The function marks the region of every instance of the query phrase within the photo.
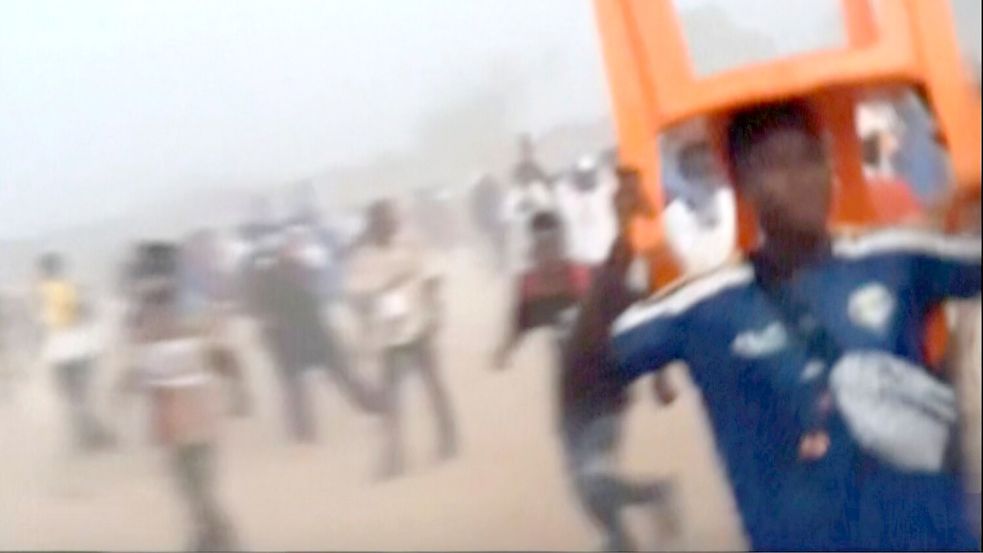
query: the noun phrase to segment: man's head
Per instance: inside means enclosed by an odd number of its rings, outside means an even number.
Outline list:
[[[533,262],[537,265],[549,264],[563,259],[565,252],[565,244],[562,226],[559,218],[554,213],[543,211],[533,216],[529,224],[532,241],[532,254]]]
[[[576,189],[585,192],[590,191],[596,188],[598,183],[597,167],[597,163],[591,156],[585,156],[578,161],[574,169],[572,177],[572,181]]]
[[[767,237],[778,237],[794,239],[825,236],[827,219],[831,206],[833,177],[821,133],[811,111],[802,102],[792,101],[749,108],[734,115],[727,129],[727,155],[736,187],[755,209],[762,229]]]
[[[376,200],[368,207],[367,214],[367,229],[368,239],[372,242],[381,245],[385,245],[389,243],[398,231],[398,221],[394,204],[389,200]]]
[[[58,253],[47,253],[42,255],[38,262],[38,269],[42,278],[59,278],[63,275],[64,269],[64,260]]]
[[[176,300],[180,267],[180,249],[177,245],[166,242],[143,242],[136,247],[135,260],[132,275],[139,301],[147,304],[160,305],[171,303]]]

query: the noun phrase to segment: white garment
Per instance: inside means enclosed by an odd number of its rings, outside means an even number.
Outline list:
[[[734,250],[736,238],[736,203],[733,191],[726,187],[719,187],[711,196],[712,205],[707,208],[712,209],[715,216],[711,224],[704,223],[688,204],[682,199],[673,200],[663,213],[666,235],[669,245],[686,274],[696,274],[708,271],[724,263],[730,256]]]
[[[535,182],[525,187],[512,187],[508,192],[503,203],[501,217],[508,230],[507,240],[508,248],[508,263],[509,271],[513,274],[518,274],[529,269],[530,265],[530,252],[531,242],[529,225],[534,214],[543,211],[553,211],[556,207],[556,200],[551,192],[544,183]]]
[[[91,323],[79,323],[66,328],[49,331],[42,353],[42,358],[46,363],[55,365],[68,362],[91,359],[101,354],[104,346],[104,340],[99,328]]]
[[[139,346],[136,352],[136,364],[141,376],[141,381],[145,386],[175,388],[204,385],[210,381],[211,375],[206,366],[204,342],[199,337],[185,337],[146,343]]]
[[[617,235],[617,220],[613,203],[616,186],[614,179],[605,173],[597,175],[597,184],[593,189],[584,191],[576,188],[572,183],[562,182],[557,185],[557,205],[564,223],[568,253],[573,261],[590,266],[596,266],[604,262]]]
[[[425,284],[441,276],[434,261],[418,240],[404,235],[396,238],[389,246],[384,247],[374,244],[365,244],[356,251],[350,260],[346,282],[346,293],[360,302],[366,302],[371,310],[368,314],[372,328],[370,339],[377,345],[385,347],[404,345],[415,341],[431,331],[436,321],[435,307],[426,302]]]

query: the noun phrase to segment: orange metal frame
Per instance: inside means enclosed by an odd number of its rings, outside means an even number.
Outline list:
[[[937,118],[951,157],[958,192],[978,197],[980,178],[981,116],[979,96],[975,93],[961,61],[949,2],[937,0],[882,0],[876,17],[870,0],[841,0],[848,38],[846,47],[799,55],[771,62],[752,65],[703,78],[695,78],[672,0],[594,0],[618,136],[620,161],[640,169],[645,189],[658,212],[652,219],[637,221],[632,231],[637,250],[666,252],[658,211],[663,206],[658,137],[671,126],[694,117],[707,117],[718,150],[722,145],[719,133],[731,112],[747,105],[795,97],[805,98],[812,103],[832,139],[837,188],[832,224],[868,225],[877,223],[861,168],[860,148],[854,125],[855,104],[859,94],[868,89],[886,85],[908,85],[923,89]],[[739,200],[739,246],[745,250],[754,243],[756,227],[753,213]],[[668,255],[659,255],[654,286],[661,286],[679,275],[677,270],[669,268]]]

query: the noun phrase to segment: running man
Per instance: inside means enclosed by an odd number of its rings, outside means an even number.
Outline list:
[[[550,213],[541,213],[534,217],[532,224],[534,266],[519,281],[517,306],[511,331],[496,355],[496,367],[505,367],[509,354],[525,333],[540,327],[553,328],[557,344],[560,420],[559,431],[569,478],[575,494],[592,521],[604,534],[603,550],[620,551],[635,549],[635,544],[621,520],[624,508],[635,505],[651,506],[661,539],[676,533],[672,487],[668,482],[632,482],[617,473],[610,461],[617,454],[628,396],[621,389],[602,395],[589,391],[596,383],[586,380],[565,378],[565,373],[590,374],[594,372],[581,366],[611,365],[606,334],[595,329],[605,329],[625,306],[607,304],[612,285],[626,286],[632,259],[625,235],[628,220],[643,207],[636,174],[622,169],[619,173],[620,184],[614,199],[615,208],[622,230],[605,263],[594,267],[570,261],[564,251],[564,233],[558,218]],[[674,399],[674,393],[663,377],[656,384],[660,400],[668,404]]]
[[[39,260],[41,314],[46,333],[43,357],[55,372],[55,379],[67,406],[68,418],[74,444],[78,450],[87,451],[111,446],[114,442],[113,436],[98,419],[94,412],[91,400],[91,389],[100,349],[99,338],[95,333],[91,307],[84,304],[76,284],[67,277],[64,259],[58,254],[48,253]]]
[[[977,297],[980,292],[980,236],[955,238],[914,230],[884,230],[857,237],[832,237],[827,229],[833,180],[821,130],[810,108],[797,101],[752,107],[734,115],[726,131],[728,161],[737,189],[752,205],[765,239],[749,259],[696,278],[633,306],[612,325],[617,365],[579,374],[600,384],[589,389],[598,398],[674,361],[685,361],[702,395],[752,548],[759,550],[934,550],[979,549],[967,523],[960,480],[944,462],[956,409],[951,388],[930,376],[924,366],[921,338],[926,313],[949,297]]]
[[[229,411],[235,416],[246,416],[252,411],[252,401],[240,362],[240,357],[233,346],[234,306],[233,275],[226,268],[220,233],[213,230],[203,229],[193,233],[183,245],[180,254],[182,258],[179,279],[179,298],[186,315],[197,319],[211,328],[213,361],[226,367],[223,373],[229,381],[230,400]]]
[[[179,277],[179,255],[177,246],[163,243],[149,243],[139,247],[133,274],[134,297],[133,316],[129,325],[129,370],[123,373],[117,388],[119,392],[143,391],[149,396],[156,437],[169,456],[169,466],[182,498],[186,503],[194,530],[189,545],[191,551],[228,551],[235,545],[232,529],[217,497],[215,474],[215,444],[218,428],[218,411],[214,377],[223,368],[210,364],[211,336],[193,317],[189,317],[181,304]]]
[[[483,173],[475,180],[472,189],[470,199],[471,217],[475,228],[479,233],[481,240],[487,244],[492,254],[492,267],[499,272],[505,266],[506,258],[506,237],[507,231],[503,218],[504,192],[495,178],[491,174]]]
[[[288,423],[289,436],[295,441],[310,442],[316,438],[315,422],[302,377],[311,370],[324,370],[356,406],[365,411],[374,411],[380,408],[381,400],[352,374],[350,357],[344,346],[325,321],[317,291],[310,284],[310,269],[305,260],[306,243],[304,233],[294,229],[286,231],[268,231],[259,241],[255,260],[248,276],[248,296],[251,313],[257,323],[284,389],[283,403]]]
[[[390,201],[382,200],[372,204],[368,210],[368,226],[364,243],[355,252],[351,261],[347,289],[353,303],[368,316],[368,336],[380,353],[386,399],[385,428],[387,441],[378,475],[380,479],[392,478],[402,473],[405,467],[400,397],[405,377],[412,373],[422,379],[432,407],[438,432],[437,459],[446,460],[456,455],[458,447],[458,434],[449,397],[441,375],[436,340],[440,326],[441,310],[439,295],[440,279],[427,259],[425,251],[402,231],[394,206]]]

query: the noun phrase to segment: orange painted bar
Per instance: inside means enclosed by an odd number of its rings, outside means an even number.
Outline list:
[[[595,0],[599,33],[604,51],[622,161],[640,168],[647,192],[658,208],[662,207],[658,137],[674,124],[696,117],[706,117],[718,129],[734,110],[754,104],[797,97],[810,100],[833,139],[832,150],[837,185],[835,209],[830,222],[860,225],[877,223],[862,173],[859,145],[854,126],[854,102],[865,90],[884,85],[911,85],[925,90],[951,155],[960,198],[979,196],[981,131],[980,102],[961,63],[950,7],[944,0],[885,0],[876,13],[870,0],[841,0],[847,33],[847,46],[747,66],[703,78],[695,78],[674,4],[669,0]],[[643,250],[657,249],[663,238],[658,217],[637,223],[636,246]],[[753,214],[739,201],[739,247],[751,248],[756,240]],[[714,139],[719,150],[721,146],[718,134]]]

